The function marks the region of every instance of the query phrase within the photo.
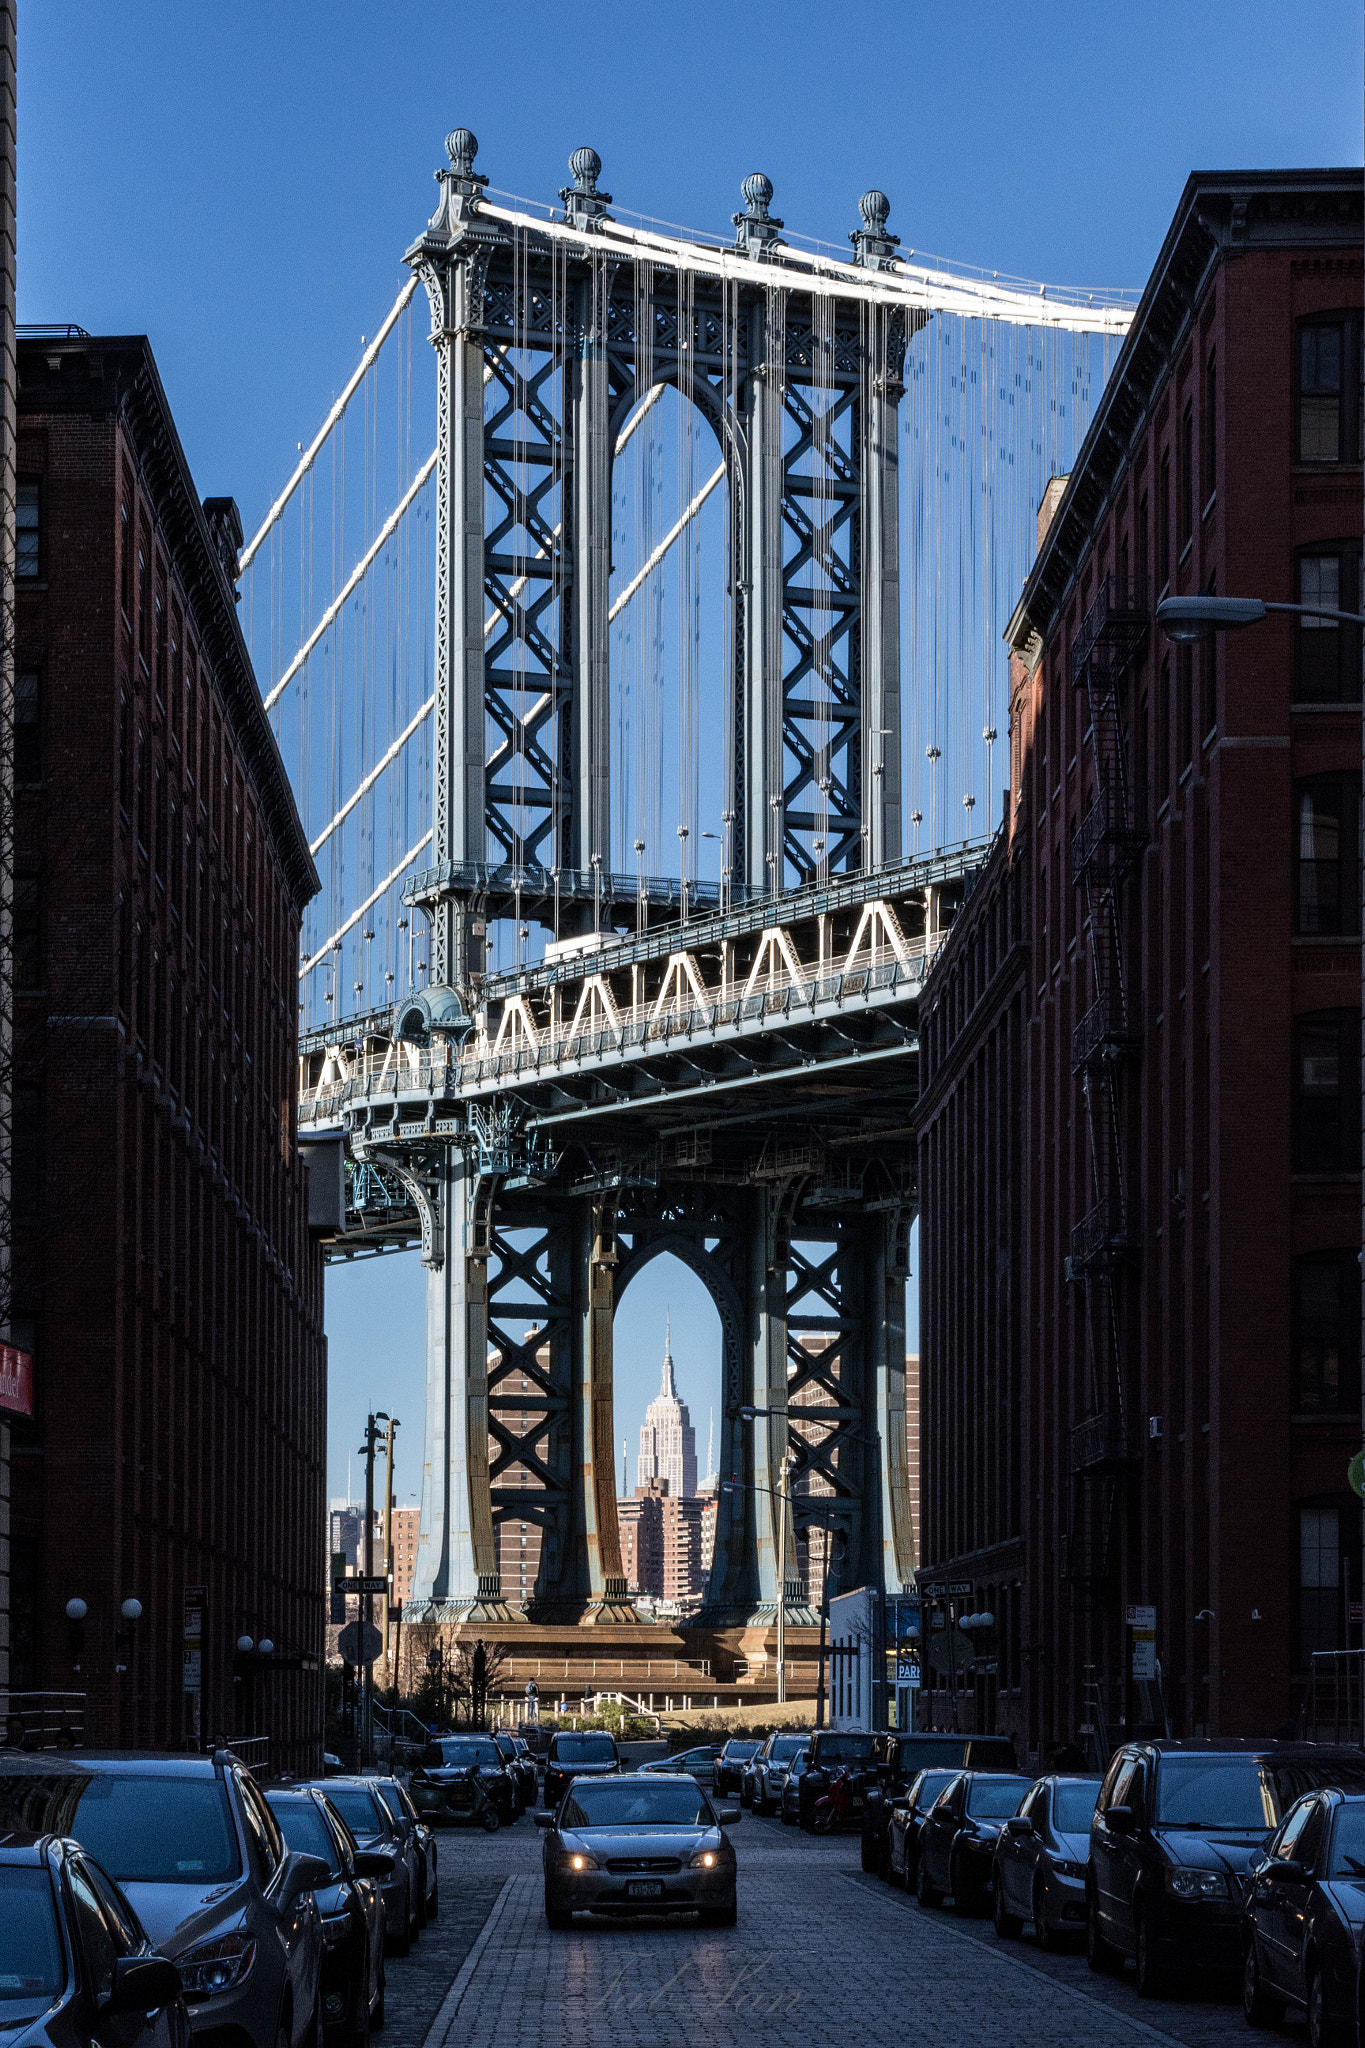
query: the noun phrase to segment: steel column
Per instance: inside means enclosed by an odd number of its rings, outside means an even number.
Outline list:
[[[573,818],[572,865],[585,871],[597,863],[610,872],[611,787],[610,782],[609,586],[611,562],[611,403],[607,357],[608,302],[617,263],[593,258],[576,291],[577,356],[572,385],[574,593]]]
[[[744,806],[740,822],[743,846],[743,879],[751,886],[776,892],[782,888],[784,835],[782,753],[783,669],[782,593],[783,393],[786,371],[779,337],[770,331],[765,304],[759,302],[750,311],[749,361],[752,366],[745,390],[745,474],[739,495],[746,512],[744,541],[745,673],[743,678]]]
[[[864,374],[860,468],[863,488],[860,701],[862,728],[861,786],[864,823],[864,865],[875,867],[902,857],[899,494],[898,471],[898,428],[905,335],[901,316],[874,309],[871,316],[873,340]]]

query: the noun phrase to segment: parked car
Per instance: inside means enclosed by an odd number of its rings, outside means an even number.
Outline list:
[[[419,1903],[424,1893],[425,1871],[416,1842],[406,1838],[379,1792],[376,1779],[355,1776],[323,1780],[321,1787],[363,1851],[384,1857],[384,1864],[375,1866],[386,1915],[388,1951],[396,1955],[407,1955],[419,1931]]]
[[[1293,1805],[1264,1851],[1253,1857],[1249,1869],[1241,1922],[1244,2015],[1251,2026],[1260,2027],[1283,2022],[1287,2007],[1306,2010],[1311,2048],[1333,2041],[1354,2040],[1357,2004],[1357,1953],[1365,1920],[1365,1797],[1329,1790],[1305,1795]]]
[[[655,1760],[640,1767],[642,1773],[660,1773],[689,1776],[708,1789],[713,1789],[717,1754],[713,1745],[704,1745],[673,1754],[665,1758]]]
[[[126,1897],[104,1870],[68,1840],[16,1830],[0,1841],[0,2029],[29,2048],[105,2048],[105,2044],[137,2041],[141,2048],[187,2048],[190,2025],[177,1966],[153,1947]]]
[[[956,1773],[931,1806],[920,1835],[916,1874],[916,1896],[921,1906],[931,1906],[950,1893],[956,1912],[964,1915],[979,1909],[988,1895],[996,1839],[1007,1818],[1015,1813],[1033,1780],[1023,1774],[967,1770]]]
[[[608,1777],[575,1777],[554,1812],[536,1813],[536,1823],[544,1828],[545,1919],[552,1929],[567,1928],[576,1909],[616,1915],[698,1912],[704,1923],[733,1927],[737,1916],[735,1852],[723,1829],[741,1819],[739,1808],[714,1808],[704,1788],[685,1775],[641,1772]]]
[[[313,2048],[319,2016],[323,1937],[315,1890],[329,1881],[323,1860],[288,1849],[276,1819],[248,1771],[229,1750],[209,1756],[63,1752],[6,1755],[0,1774],[0,1838],[16,1830],[70,1837],[115,1880],[159,1952],[176,1963],[193,2032],[255,2048]]]
[[[1085,1884],[1090,1827],[1100,1783],[1099,1777],[1048,1775],[1035,1783],[997,1838],[992,1875],[995,1929],[1003,1939],[1020,1933],[1024,1919],[1031,1920],[1039,1947],[1053,1947],[1061,1934],[1083,1934],[1086,1916]]]
[[[873,1734],[819,1729],[810,1734],[807,1766],[800,1778],[800,1826],[811,1829],[815,1802],[824,1794],[836,1772],[843,1768],[851,1768],[856,1774],[850,1806],[850,1817],[861,1823],[868,1777],[872,1769],[877,1736]]]
[[[745,1765],[756,1755],[759,1745],[757,1741],[732,1739],[726,1742],[714,1764],[713,1789],[718,1797],[741,1797]]]
[[[379,1881],[390,1865],[387,1853],[362,1851],[336,1808],[318,1787],[277,1786],[267,1790],[266,1799],[290,1848],[327,1862],[330,1881],[315,1892],[321,1916],[324,1944],[321,1984],[324,2042],[365,2046],[373,2029],[383,2028],[385,2016],[385,1911]]]
[[[940,1793],[957,1773],[951,1768],[922,1770],[901,1797],[891,1803],[886,1841],[886,1866],[883,1875],[888,1883],[913,1889],[916,1883],[920,1835],[929,1812]]]
[[[861,1852],[862,1869],[886,1876],[890,1875],[889,1834],[891,1810],[923,1770],[931,1766],[946,1766],[945,1781],[953,1768],[1012,1770],[1015,1766],[1014,1745],[1009,1738],[895,1731],[876,1734],[864,1807]]]
[[[614,1737],[606,1731],[555,1732],[551,1738],[545,1768],[544,1793],[545,1807],[552,1811],[557,1808],[571,1781],[579,1777],[596,1777],[622,1774],[622,1763]]]
[[[495,1732],[493,1738],[513,1782],[517,1795],[518,1813],[535,1806],[538,1792],[538,1770],[525,1743],[504,1732]]]
[[[489,1734],[471,1733],[436,1737],[425,1747],[411,1773],[408,1790],[419,1816],[430,1823],[479,1822],[486,1826],[514,1822],[519,1817],[518,1788],[496,1743]]]
[[[776,1788],[778,1815],[785,1825],[798,1825],[800,1820],[800,1791],[802,1778],[809,1767],[809,1751],[804,1747],[771,1774]]]
[[[422,1881],[419,1891],[419,1924],[424,1926],[439,1916],[438,1851],[434,1831],[417,1813],[406,1787],[396,1778],[376,1778],[373,1782],[397,1827],[416,1846],[422,1865]]]
[[[1127,1954],[1136,1957],[1140,1993],[1160,1995],[1174,1971],[1186,1965],[1236,1968],[1241,1962],[1242,1891],[1252,1862],[1303,1792],[1335,1786],[1344,1791],[1365,1792],[1365,1755],[1357,1748],[1282,1742],[1176,1742],[1155,1740],[1124,1745],[1112,1759],[1103,1781],[1091,1827],[1087,1877],[1087,1948],[1092,1969],[1115,1970]]]
[[[768,1735],[746,1767],[741,1792],[741,1803],[750,1805],[755,1812],[761,1815],[777,1811],[779,1794],[778,1775],[796,1754],[805,1748],[808,1740],[807,1734],[773,1731]]]

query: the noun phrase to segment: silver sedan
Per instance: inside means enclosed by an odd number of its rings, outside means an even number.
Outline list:
[[[694,1778],[653,1772],[574,1781],[555,1813],[536,1813],[536,1823],[544,1829],[545,1915],[550,1928],[567,1928],[576,1909],[612,1915],[697,1912],[704,1923],[732,1927],[737,1919],[735,1851],[723,1829],[741,1820],[738,1808],[716,1808]]]

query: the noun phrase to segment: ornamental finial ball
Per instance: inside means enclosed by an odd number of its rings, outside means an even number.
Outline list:
[[[579,187],[590,192],[594,189],[602,167],[601,158],[591,146],[582,146],[574,151],[569,160],[569,167]]]
[[[746,176],[742,186],[742,194],[749,207],[761,213],[766,213],[767,208],[773,197],[774,188],[771,179],[763,172],[755,172]]]
[[[473,132],[466,128],[457,128],[446,137],[446,147],[453,168],[458,175],[467,176],[472,173],[474,159],[478,149],[478,141]]]
[[[864,194],[859,202],[859,210],[867,231],[872,234],[884,233],[890,210],[890,201],[885,193],[875,189]]]

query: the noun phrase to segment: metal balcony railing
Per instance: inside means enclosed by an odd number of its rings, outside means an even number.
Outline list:
[[[1093,1477],[1118,1474],[1137,1462],[1123,1416],[1116,1407],[1108,1407],[1081,1421],[1072,1428],[1070,1442],[1071,1469],[1073,1477]]]
[[[1141,1032],[1128,1016],[1123,1002],[1115,991],[1109,991],[1099,997],[1073,1029],[1071,1061],[1072,1073],[1078,1073],[1094,1063],[1122,1058],[1140,1044]]]
[[[1122,578],[1113,572],[1101,578],[1093,599],[1078,628],[1072,644],[1072,680],[1075,688],[1085,685],[1086,668],[1092,657],[1102,653],[1120,673],[1138,653],[1147,635],[1149,615],[1145,580],[1134,577]]]
[[[31,1751],[80,1747],[84,1739],[86,1696],[85,1692],[10,1691],[0,1688],[0,1747]]]
[[[1070,1262],[1074,1273],[1082,1274],[1092,1269],[1115,1263],[1138,1250],[1138,1240],[1127,1224],[1122,1205],[1116,1198],[1109,1197],[1096,1204],[1074,1228],[1071,1234]]]
[[[1078,884],[1087,879],[1113,880],[1136,864],[1146,846],[1147,834],[1140,803],[1128,798],[1113,784],[1104,785],[1072,838],[1071,857],[1073,881]]]

